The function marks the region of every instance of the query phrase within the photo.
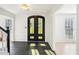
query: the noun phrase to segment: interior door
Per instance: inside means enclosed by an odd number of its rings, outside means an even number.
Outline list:
[[[28,41],[45,41],[45,18],[42,16],[32,16],[28,17]]]

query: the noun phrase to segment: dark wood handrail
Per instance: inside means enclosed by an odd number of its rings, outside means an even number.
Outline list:
[[[6,33],[8,32],[0,26],[0,29]]]

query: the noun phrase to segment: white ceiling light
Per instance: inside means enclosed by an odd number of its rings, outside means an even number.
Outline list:
[[[22,10],[28,10],[30,7],[30,5],[28,4],[21,4],[20,7]]]

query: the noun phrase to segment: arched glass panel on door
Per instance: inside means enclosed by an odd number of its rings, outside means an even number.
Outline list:
[[[43,32],[43,19],[42,18],[38,18],[38,34],[42,34]]]
[[[30,21],[30,34],[34,34],[34,18],[31,18]]]

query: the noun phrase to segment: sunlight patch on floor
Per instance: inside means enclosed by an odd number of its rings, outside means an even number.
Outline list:
[[[33,47],[37,45],[35,43],[31,43],[30,46]]]
[[[51,55],[49,51],[47,50],[45,50],[45,51],[47,55]]]
[[[50,49],[49,51],[53,56],[54,54]]]
[[[41,44],[43,43],[39,44],[41,46],[46,46],[46,44]]]
[[[54,53],[50,50],[45,50],[46,54],[49,55],[54,55]]]
[[[37,49],[31,49],[32,55],[39,55],[39,53]]]

